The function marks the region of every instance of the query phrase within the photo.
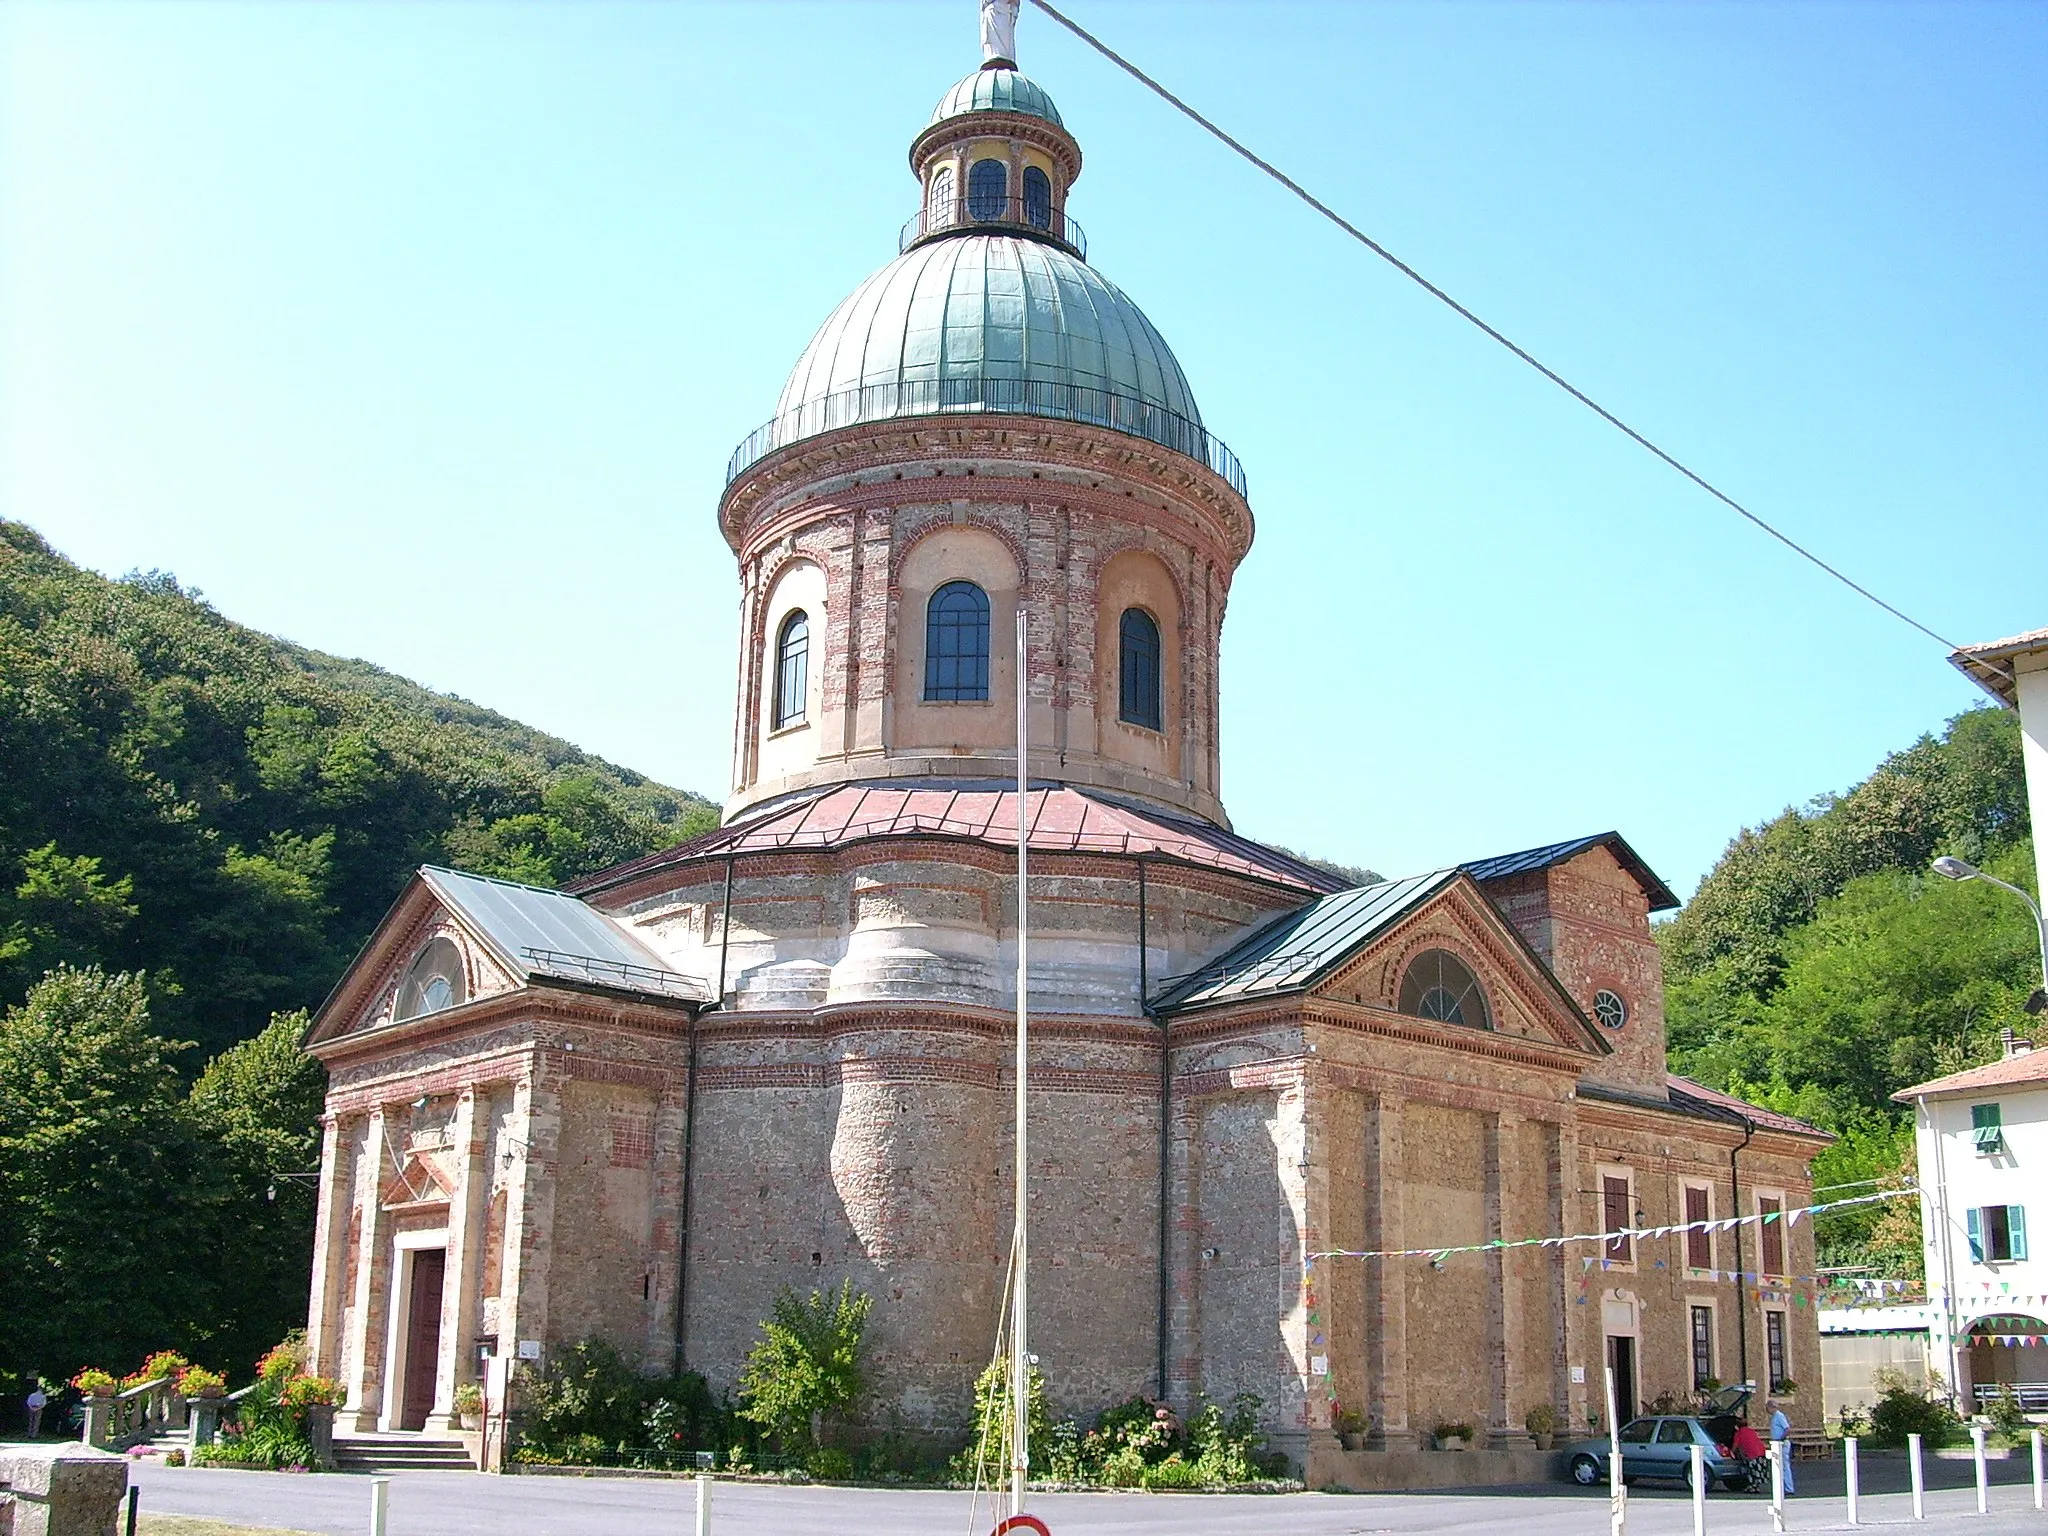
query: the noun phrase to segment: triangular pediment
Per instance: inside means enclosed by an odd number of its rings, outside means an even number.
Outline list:
[[[422,1151],[415,1150],[408,1155],[400,1168],[384,1183],[380,1192],[380,1203],[387,1208],[450,1202],[454,1183],[441,1169],[433,1158]]]
[[[1434,951],[1443,951],[1465,966],[1480,984],[1492,1032],[1596,1055],[1608,1055],[1612,1049],[1528,944],[1469,877],[1460,874],[1391,921],[1330,968],[1307,990],[1311,996],[1400,1012],[1409,969]],[[1455,1032],[1462,1026],[1445,1023],[1444,1029]]]
[[[403,983],[430,946],[446,946],[438,952],[453,959],[459,981],[456,994],[463,1001],[472,1001],[523,986],[525,980],[462,913],[439,895],[426,880],[413,877],[314,1018],[303,1043],[311,1047],[397,1021]]]

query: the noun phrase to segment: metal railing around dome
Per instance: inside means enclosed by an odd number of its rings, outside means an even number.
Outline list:
[[[747,437],[734,452],[725,477],[728,486],[753,464],[782,447],[847,426],[901,418],[956,414],[1013,414],[1090,424],[1138,437],[1196,460],[1227,481],[1240,497],[1248,496],[1243,466],[1225,444],[1197,423],[1151,403],[1116,391],[1056,381],[971,376],[883,383],[826,395],[775,417]]]
[[[962,232],[1020,233],[1059,242],[1085,261],[1086,236],[1079,224],[1048,204],[1029,197],[979,196],[971,195],[931,201],[904,225],[899,235],[899,255],[926,238]]]

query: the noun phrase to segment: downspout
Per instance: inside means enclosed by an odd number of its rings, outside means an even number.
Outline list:
[[[1738,1331],[1738,1347],[1742,1383],[1752,1382],[1748,1360],[1747,1331],[1747,1299],[1744,1292],[1742,1247],[1741,1238],[1744,1224],[1739,1218],[1743,1215],[1737,1160],[1741,1151],[1749,1145],[1757,1126],[1746,1117],[1742,1117],[1745,1133],[1742,1142],[1730,1151],[1731,1214],[1738,1218],[1730,1230],[1734,1241],[1737,1294],[1736,1318]]]
[[[1170,1232],[1170,1052],[1168,1048],[1168,1021],[1158,1019],[1160,1036],[1159,1131],[1159,1183],[1158,1187],[1156,1336],[1157,1356],[1157,1400],[1166,1401],[1168,1385],[1168,1329],[1170,1286],[1169,1240]],[[1139,906],[1139,1002],[1142,1015],[1153,1017],[1149,996],[1149,943],[1148,888],[1145,859],[1137,859]]]
[[[680,1374],[685,1360],[687,1280],[692,1214],[693,1176],[699,1066],[701,1008],[690,1020],[686,1098],[686,1122],[683,1155],[674,1352],[675,1369]],[[722,1009],[725,992],[735,858],[728,856],[725,869],[717,989],[709,1008]]]

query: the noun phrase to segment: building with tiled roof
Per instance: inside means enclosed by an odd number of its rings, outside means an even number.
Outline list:
[[[404,892],[308,1031],[330,1074],[309,1337],[314,1368],[346,1383],[345,1430],[445,1431],[458,1387],[601,1337],[649,1372],[690,1367],[727,1392],[778,1291],[853,1283],[872,1297],[864,1435],[891,1424],[959,1442],[1001,1302],[1010,1225],[1020,818],[1029,874],[1031,1340],[1059,1413],[1085,1416],[1141,1392],[1179,1407],[1256,1394],[1272,1438],[1318,1483],[1396,1483],[1436,1423],[1480,1425],[1471,1479],[1525,1482],[1546,1470],[1523,1425],[1540,1404],[1583,1426],[1612,1367],[1624,1409],[1716,1379],[1817,1380],[1810,1223],[1798,1223],[1820,1132],[1666,1073],[1661,965],[1650,919],[1676,897],[1615,831],[1359,887],[1231,829],[1221,785],[1217,650],[1232,578],[1255,532],[1242,467],[1210,430],[1164,337],[1092,264],[1067,202],[1082,167],[1078,141],[1043,89],[993,57],[914,131],[918,199],[895,258],[854,290],[804,348],[772,419],[736,451],[717,514],[738,566],[740,639],[732,789],[719,830],[552,892],[428,868]],[[1339,1444],[1342,1408],[1370,1419],[1365,1448]],[[1021,714],[1032,743],[1020,794],[1015,729]]]

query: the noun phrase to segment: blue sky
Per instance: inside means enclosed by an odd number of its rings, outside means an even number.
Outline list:
[[[713,516],[728,453],[765,416],[812,329],[893,247],[916,198],[904,153],[938,96],[978,61],[974,4],[37,4],[0,6],[0,507],[97,569],[168,568],[234,618],[491,705],[666,781],[722,796],[728,768],[737,583]],[[2048,371],[2048,7],[2025,5],[1071,4],[1071,11],[1534,351],[1768,516],[1943,633],[1970,642],[2048,623],[2043,409]],[[1024,68],[1052,92],[1088,159],[1072,203],[1098,267],[1138,299],[1175,347],[1213,429],[1246,461],[1260,534],[1235,586],[1224,643],[1224,792],[1240,831],[1396,874],[1613,826],[1685,891],[1738,827],[1857,777],[1977,697],[1932,644],[1800,564],[1574,405],[1033,12],[1018,39]]]

